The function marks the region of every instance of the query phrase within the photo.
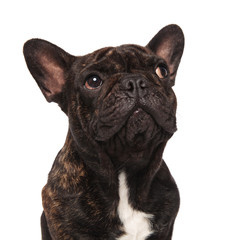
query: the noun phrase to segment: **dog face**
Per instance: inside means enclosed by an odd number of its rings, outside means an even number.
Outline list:
[[[95,60],[85,68],[77,67],[79,69],[83,69],[79,74],[75,82],[80,93],[84,100],[84,104],[89,103],[90,107],[93,111],[89,115],[89,124],[87,127],[93,138],[97,141],[105,142],[117,135],[121,140],[123,144],[135,147],[139,145],[139,147],[148,143],[160,131],[171,134],[176,130],[175,112],[176,108],[176,99],[170,85],[169,76],[169,71],[166,62],[156,56],[148,49],[133,45],[126,45],[115,48],[109,48],[100,50],[93,54]]]
[[[57,102],[69,118],[70,131],[79,149],[85,154],[96,156],[96,146],[102,144],[111,155],[120,154],[123,150],[139,151],[159,142],[166,142],[176,130],[176,98],[172,88],[183,50],[184,38],[181,29],[175,25],[169,25],[161,30],[149,43],[145,48],[135,45],[124,45],[117,47],[104,48],[87,55],[79,57],[72,56],[56,46],[43,40],[35,39],[28,41],[24,47],[24,54],[29,69],[47,100]]]

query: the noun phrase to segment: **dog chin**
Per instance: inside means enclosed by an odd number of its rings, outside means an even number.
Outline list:
[[[133,112],[133,113],[129,118],[126,123],[125,128],[125,134],[126,143],[131,147],[141,148],[148,144],[153,138],[155,135],[157,131],[157,126],[155,122],[151,116],[140,108]]]

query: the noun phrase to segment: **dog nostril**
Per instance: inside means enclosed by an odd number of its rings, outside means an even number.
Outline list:
[[[123,89],[129,93],[133,94],[131,95],[136,95],[138,92],[138,94],[142,94],[147,87],[148,84],[147,83],[145,79],[141,78],[138,78],[134,77],[136,78],[126,79],[122,82],[122,85]]]
[[[140,79],[138,80],[137,81],[137,85],[138,87],[144,89],[142,88],[146,88],[146,82],[144,80]]]
[[[135,82],[134,84],[133,80],[129,80],[126,85],[127,89],[127,90],[132,91],[134,91],[135,87]]]

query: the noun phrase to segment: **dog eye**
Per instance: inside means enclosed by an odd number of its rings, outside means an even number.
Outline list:
[[[160,64],[156,69],[156,73],[160,79],[166,78],[168,75],[168,71],[166,66],[162,64]]]
[[[97,88],[101,86],[102,85],[102,81],[100,77],[96,75],[92,75],[88,77],[87,78],[85,83],[85,87],[88,89],[92,90]]]

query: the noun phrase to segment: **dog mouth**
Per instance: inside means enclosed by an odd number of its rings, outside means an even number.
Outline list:
[[[126,122],[125,129],[125,137],[126,141],[130,146],[133,145],[141,145],[147,142],[153,138],[157,130],[157,125],[151,116],[147,113],[141,108],[137,108],[128,119]]]
[[[171,136],[176,129],[175,127],[171,127],[166,124],[164,125],[163,121],[157,112],[149,110],[146,111],[142,106],[134,106],[129,112],[123,116],[118,118],[114,118],[106,123],[102,120],[98,120],[93,129],[93,134],[96,141],[104,142],[108,141],[115,136],[120,137],[121,141],[131,147],[142,147],[147,144],[158,134],[164,132],[164,136]]]

